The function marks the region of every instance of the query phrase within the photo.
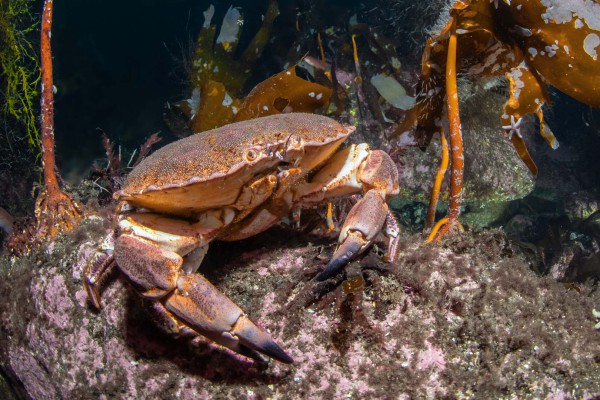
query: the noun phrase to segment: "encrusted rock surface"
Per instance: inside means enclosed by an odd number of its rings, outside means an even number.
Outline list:
[[[500,117],[505,97],[466,80],[461,80],[461,118],[465,164],[465,185],[464,200],[466,204],[497,203],[521,198],[532,192],[534,185],[533,177],[519,157],[513,146],[505,135],[500,125]],[[401,190],[400,196],[411,201],[417,200],[428,203],[429,195],[439,164],[441,149],[439,138],[436,134],[425,152],[413,147],[407,147],[400,158]],[[442,201],[447,200],[450,172],[448,169],[442,188]],[[522,130],[529,136],[535,134],[533,127],[533,120],[528,118],[526,127]]]
[[[42,399],[145,399],[164,398],[190,399],[393,398],[589,398],[600,393],[600,332],[594,329],[593,307],[600,308],[600,292],[582,284],[566,287],[549,278],[535,276],[500,231],[468,232],[447,240],[443,246],[423,246],[420,235],[403,237],[398,264],[386,268],[372,255],[349,267],[350,279],[325,294],[311,280],[332,250],[327,240],[324,247],[285,231],[271,232],[245,242],[213,245],[202,271],[264,327],[268,329],[296,360],[293,366],[272,362],[264,366],[207,343],[194,347],[187,340],[170,337],[154,326],[132,288],[116,274],[102,293],[103,310],[92,311],[82,286],[82,268],[88,263],[107,226],[99,219],[88,221],[74,233],[29,256],[11,260],[3,257],[0,272],[0,366],[5,382],[0,379],[0,397]]]

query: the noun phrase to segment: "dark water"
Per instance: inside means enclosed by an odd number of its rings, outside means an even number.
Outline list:
[[[202,13],[212,3],[208,0],[138,1],[93,1],[67,0],[56,3],[52,41],[54,52],[55,83],[57,87],[55,124],[56,128],[57,154],[63,175],[74,180],[84,177],[93,160],[104,157],[99,128],[130,152],[137,147],[151,134],[160,131],[166,140],[174,140],[163,123],[162,112],[166,101],[174,102],[189,96],[186,68],[186,62],[193,51],[194,42],[204,20]],[[433,23],[437,15],[437,10],[424,7],[419,8],[411,2],[396,1],[389,4],[379,1],[365,3],[340,1],[289,1],[279,1],[280,15],[275,22],[271,45],[266,48],[252,80],[254,84],[281,70],[285,61],[285,54],[294,39],[294,25],[298,16],[303,24],[310,24],[316,29],[323,30],[331,26],[346,26],[351,15],[357,14],[359,20],[379,28],[391,36],[400,35],[397,44],[406,59],[418,60],[426,35],[424,27]],[[267,5],[266,1],[239,0],[230,2],[213,2],[216,10],[213,20],[218,26],[230,5],[242,8],[245,19],[240,48],[244,47],[258,28]]]
[[[57,3],[55,7],[55,20],[53,36],[55,71],[55,83],[57,87],[55,124],[59,161],[66,169],[65,173],[74,177],[84,177],[92,161],[103,156],[99,128],[127,149],[134,150],[151,134],[160,131],[169,138],[167,130],[162,121],[162,112],[166,101],[177,101],[187,96],[185,62],[193,48],[194,41],[203,21],[202,13],[211,3],[207,1],[85,1],[73,0]],[[264,7],[253,1],[235,3],[247,10],[249,25],[257,25],[259,16]],[[217,1],[215,19],[220,21],[230,5]]]

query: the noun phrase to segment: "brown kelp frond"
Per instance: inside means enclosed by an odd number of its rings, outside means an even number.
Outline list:
[[[422,65],[416,104],[391,136],[397,137],[406,132],[414,132],[418,143],[427,145],[433,134],[441,130],[444,101],[447,97],[448,116],[458,111],[458,102],[451,101],[452,94],[447,90],[450,54],[456,50],[456,73],[464,73],[476,81],[505,75],[509,82],[509,97],[504,106],[499,127],[506,133],[521,158],[533,174],[537,174],[537,167],[529,154],[521,135],[520,127],[523,116],[534,113],[540,121],[540,132],[553,149],[559,145],[552,131],[544,121],[542,107],[550,102],[545,84],[549,84],[582,102],[596,107],[600,106],[600,75],[596,72],[600,68],[597,47],[600,43],[600,27],[597,22],[600,5],[597,1],[581,2],[502,0],[465,0],[455,2],[450,11],[451,19],[440,32],[428,40],[422,59]],[[458,190],[452,190],[452,200],[462,193],[462,157],[453,153],[462,153],[462,146],[451,141],[451,149],[453,161],[451,183]],[[452,220],[459,215],[460,201],[450,206],[449,216]],[[456,36],[457,50],[451,45]]]
[[[326,109],[332,93],[332,89],[299,77],[296,72],[297,67],[293,66],[287,70],[281,72],[268,78],[254,87],[246,97],[241,99],[235,98],[227,89],[223,83],[211,80],[204,82],[200,89],[195,89],[191,99],[180,102],[174,105],[186,119],[190,132],[196,133],[220,127],[229,123],[285,112],[314,112],[320,109]]]
[[[218,36],[216,37],[217,26],[211,23],[214,12],[214,6],[210,6],[204,13],[205,21],[197,39],[195,52],[192,62],[192,72],[191,81],[194,88],[201,88],[204,83],[210,80],[221,82],[233,96],[239,96],[254,65],[260,56],[270,37],[273,23],[279,12],[277,0],[270,0],[260,28],[239,58],[236,51],[244,24],[244,18],[239,8],[230,7],[222,22]]]

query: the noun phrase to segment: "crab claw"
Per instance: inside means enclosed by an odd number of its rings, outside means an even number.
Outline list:
[[[326,266],[325,269],[318,274],[315,279],[318,281],[323,281],[337,274],[351,259],[355,255],[361,252],[367,242],[361,232],[357,231],[350,231],[347,235],[344,241],[340,243],[334,254]]]
[[[388,213],[388,209],[385,199],[385,194],[377,190],[370,190],[365,193],[363,198],[353,206],[348,215],[341,230],[339,238],[339,245],[331,259],[323,271],[315,277],[316,281],[322,281],[338,273],[354,256],[359,254],[369,247],[376,235],[381,231],[386,219]]]
[[[217,343],[229,348],[238,353],[243,353],[244,347],[257,351],[267,356],[284,363],[293,363],[293,359],[276,343],[267,332],[254,324],[235,303],[219,291],[205,278],[198,274],[180,276],[177,283],[177,288],[165,302],[165,308],[191,329]]]
[[[246,347],[259,352],[281,362],[291,364],[293,360],[280,346],[276,344],[267,332],[256,326],[247,316],[243,315],[238,318],[238,320],[230,333],[238,338],[239,342]]]

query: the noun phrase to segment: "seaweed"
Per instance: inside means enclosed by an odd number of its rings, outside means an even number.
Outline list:
[[[205,22],[197,38],[190,79],[192,90],[190,99],[176,103],[174,108],[167,104],[166,122],[176,135],[183,136],[220,127],[229,123],[284,112],[313,112],[328,105],[331,94],[331,89],[298,77],[295,66],[274,75],[257,85],[244,97],[243,92],[253,66],[259,58],[269,39],[273,22],[279,13],[277,2],[270,0],[262,25],[244,51],[238,51],[238,44],[243,25],[243,16],[237,8],[230,7],[223,20],[219,35],[215,40],[216,26],[210,23],[215,10],[212,5],[204,12]]]
[[[104,193],[108,194],[110,199],[112,199],[112,194],[120,189],[125,179],[125,176],[136,166],[150,153],[152,146],[162,140],[157,132],[148,137],[144,143],[140,146],[139,151],[135,150],[130,156],[129,160],[125,163],[123,161],[121,149],[115,152],[114,144],[110,139],[106,133],[102,130],[102,143],[106,156],[106,166],[102,167],[95,163],[92,166],[90,177],[95,184],[100,185]],[[101,197],[100,200],[106,200],[106,198]],[[137,157],[134,159],[137,152]]]
[[[41,31],[41,75],[42,85],[41,108],[41,142],[44,188],[37,196],[35,208],[36,226],[34,239],[38,242],[42,242],[59,234],[72,230],[83,218],[83,212],[81,207],[71,196],[60,188],[59,177],[56,167],[54,145],[54,93],[51,43],[50,45],[53,11],[53,0],[45,0],[42,16]]]
[[[38,27],[39,23],[34,20],[30,10],[31,6],[36,3],[31,0],[0,0],[0,77],[4,79],[2,95],[4,102],[2,112],[5,116],[9,116],[23,126],[30,147],[39,151],[39,131],[37,125],[36,101],[38,94],[37,87],[40,81],[40,76],[38,59],[34,45],[31,41],[30,36]]]
[[[428,39],[422,60],[421,76],[418,86],[417,103],[392,136],[397,137],[406,131],[415,128],[415,135],[422,145],[427,145],[434,133],[443,134],[440,120],[442,116],[445,97],[450,123],[450,146],[452,163],[451,202],[447,218],[433,228],[429,240],[433,240],[458,227],[463,187],[463,171],[462,140],[456,79],[458,72],[479,80],[504,75],[509,82],[509,98],[505,104],[500,125],[512,142],[518,154],[533,174],[537,174],[537,167],[528,152],[520,131],[521,119],[528,114],[535,113],[540,121],[540,132],[553,149],[559,145],[544,119],[542,107],[551,102],[545,85],[549,84],[582,102],[596,107],[600,106],[600,77],[596,72],[600,66],[596,48],[600,44],[599,29],[596,19],[600,6],[597,1],[507,1],[470,0],[456,2],[450,9],[450,20],[438,34]],[[434,190],[430,203],[434,208],[438,191]],[[427,225],[434,223],[430,217]]]
[[[204,13],[205,21],[196,41],[196,46],[192,64],[192,69],[190,80],[194,88],[201,88],[204,83],[210,80],[221,82],[233,96],[240,95],[254,65],[259,58],[270,37],[273,23],[279,13],[278,5],[276,0],[269,0],[267,8],[262,25],[249,44],[239,56],[237,50],[244,23],[243,16],[238,8],[230,7],[223,20],[219,36],[215,38],[217,26],[210,23],[214,14],[214,6],[210,6]]]

